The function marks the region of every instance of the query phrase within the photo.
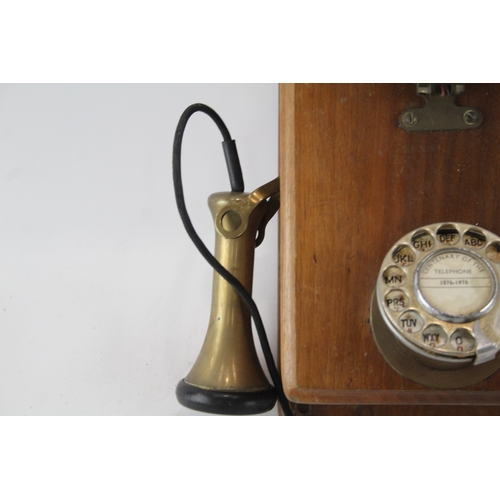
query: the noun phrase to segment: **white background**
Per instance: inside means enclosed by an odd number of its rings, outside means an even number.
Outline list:
[[[176,210],[172,183],[172,146],[175,127],[186,106],[199,101],[213,107],[225,122],[238,146],[247,192],[278,176],[278,84],[3,84],[0,88],[0,415],[193,415],[200,414],[181,407],[174,396],[177,382],[187,374],[198,354],[206,332],[210,308],[212,271],[188,239]],[[206,201],[210,193],[229,189],[219,130],[207,115],[198,112],[189,120],[183,145],[182,168],[187,203],[194,225],[210,250],[214,247],[213,225]],[[275,354],[277,341],[277,217],[269,225],[265,242],[257,249],[254,290]]]
[[[164,85],[154,86],[36,86],[0,86],[0,415],[124,414],[143,415],[191,414],[177,405],[172,392],[178,379],[184,377],[199,351],[208,320],[211,273],[186,237],[175,210],[171,181],[171,145],[176,121],[186,106],[199,100],[215,107],[237,141],[249,190],[271,179],[277,171],[277,86]],[[467,8],[448,2],[435,3],[430,11],[391,0],[375,3],[355,1],[334,4],[313,0],[306,4],[275,2],[181,2],[93,0],[78,2],[20,0],[2,3],[0,18],[0,82],[338,82],[497,81],[497,16],[487,16],[491,5],[480,1]],[[445,427],[434,419],[321,419],[203,418],[2,418],[0,457],[3,498],[37,498],[45,493],[54,498],[163,498],[179,492],[197,498],[333,496],[360,498],[381,491],[385,498],[464,498],[491,495],[493,481],[467,481],[457,474],[457,457],[484,457],[497,444],[491,427],[469,419],[447,419]],[[213,239],[205,197],[226,183],[219,135],[207,118],[193,117],[186,134],[185,175],[189,209],[208,246]],[[272,339],[276,322],[276,220],[257,254],[255,295]],[[427,473],[414,480],[439,438],[440,462],[450,464],[449,475]],[[481,461],[481,477],[496,477],[495,461]]]

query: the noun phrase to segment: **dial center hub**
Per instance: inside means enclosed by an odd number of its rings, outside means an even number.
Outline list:
[[[445,249],[431,254],[421,261],[415,273],[415,291],[420,303],[431,314],[444,320],[458,323],[473,321],[489,311],[494,301],[497,291],[496,279],[490,265],[478,255],[470,251],[459,249],[449,250]]]

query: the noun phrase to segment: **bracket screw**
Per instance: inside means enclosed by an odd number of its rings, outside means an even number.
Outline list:
[[[407,126],[410,127],[415,126],[418,121],[418,117],[413,111],[409,111],[404,114],[402,118],[403,123]]]
[[[479,117],[478,113],[474,110],[470,109],[466,111],[465,111],[463,115],[463,119],[466,124],[469,125],[473,125],[478,121]]]

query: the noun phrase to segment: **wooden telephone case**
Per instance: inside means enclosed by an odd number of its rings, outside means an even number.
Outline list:
[[[382,259],[394,243],[405,234],[427,224],[451,221],[478,225],[500,235],[499,198],[496,190],[500,183],[500,84],[469,84],[456,100],[457,105],[469,104],[482,110],[483,122],[475,130],[409,132],[400,127],[398,120],[402,110],[424,106],[424,99],[416,93],[416,84],[281,84],[280,89],[280,169],[281,191],[280,228],[280,364],[285,390],[297,415],[498,415],[500,409],[500,371],[474,386],[453,390],[431,389],[411,381],[398,373],[388,364],[376,346],[370,326],[370,303]]]

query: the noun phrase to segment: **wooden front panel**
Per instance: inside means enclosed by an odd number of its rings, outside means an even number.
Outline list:
[[[286,394],[294,402],[330,404],[500,404],[500,373],[468,389],[450,391],[428,389],[401,376],[390,367],[379,352],[373,339],[369,322],[369,307],[381,261],[392,245],[405,234],[425,224],[448,221],[470,223],[500,234],[499,199],[496,187],[500,185],[500,85],[469,84],[456,103],[477,106],[483,112],[483,124],[476,130],[437,132],[406,132],[398,127],[398,116],[403,109],[422,106],[425,101],[416,95],[414,84],[283,84],[280,88],[280,167],[281,189],[280,231],[281,367]]]

